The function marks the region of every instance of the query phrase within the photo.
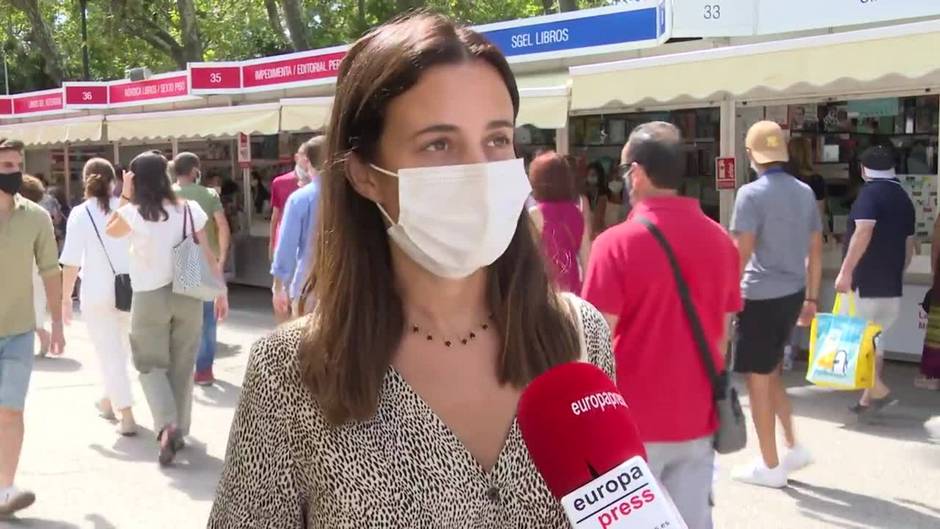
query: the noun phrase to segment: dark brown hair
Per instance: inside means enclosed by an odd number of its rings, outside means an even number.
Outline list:
[[[194,169],[200,169],[200,159],[196,154],[189,152],[179,152],[171,164],[172,172],[177,178],[181,177],[189,177]]]
[[[533,198],[540,202],[550,202],[573,201],[578,197],[578,188],[576,184],[574,172],[564,157],[552,151],[548,151],[541,154],[532,161],[529,168],[529,175],[532,187]]]
[[[501,75],[517,113],[519,98],[513,75],[502,53],[479,33],[456,25],[444,16],[421,13],[401,18],[376,29],[354,43],[341,64],[330,124],[321,192],[320,218],[315,233],[315,262],[308,281],[317,305],[300,348],[302,377],[330,421],[335,423],[370,418],[376,410],[379,391],[405,326],[402,302],[396,290],[386,227],[375,203],[357,193],[348,180],[347,159],[353,152],[365,162],[375,161],[389,103],[413,87],[425,71],[436,66],[483,60]],[[520,388],[551,366],[577,358],[578,341],[574,326],[548,277],[527,215],[522,214],[508,250],[488,268],[487,298],[503,342],[496,369],[500,381]]]
[[[18,193],[23,197],[37,204],[42,200],[45,193],[45,188],[41,180],[29,174],[23,174],[23,178],[21,186]]]
[[[650,180],[656,188],[667,190],[677,190],[682,187],[685,171],[685,158],[681,150],[681,135],[678,128],[668,122],[654,121],[639,125],[631,133],[626,146],[627,163],[636,163],[644,168]]]
[[[326,137],[322,135],[311,138],[302,144],[300,148],[314,169],[318,171],[322,170],[326,146]]]
[[[83,178],[85,186],[85,194],[86,198],[96,198],[100,208],[106,213],[110,213],[111,185],[115,178],[115,172],[114,168],[108,160],[96,157],[87,161],[83,169]]]
[[[168,160],[158,151],[148,151],[140,154],[131,161],[129,171],[134,173],[134,194],[131,202],[138,205],[141,217],[150,222],[158,222],[168,220],[169,216],[164,207],[164,200],[175,204],[177,200],[172,188],[167,171],[168,167]]]
[[[24,149],[24,145],[21,141],[13,139],[4,138],[0,137],[0,151],[8,151],[12,150],[18,152],[22,154]]]

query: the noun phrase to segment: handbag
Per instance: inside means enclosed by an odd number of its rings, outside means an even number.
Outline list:
[[[875,382],[876,344],[882,333],[882,327],[857,316],[854,295],[838,294],[831,314],[817,314],[811,326],[810,351],[806,380],[818,386],[843,390],[854,390],[872,388]],[[848,297],[848,315],[841,315],[842,301]]]
[[[664,250],[672,270],[683,307],[692,330],[693,337],[712,385],[713,397],[718,417],[719,425],[713,440],[714,450],[720,454],[728,454],[744,449],[747,443],[746,422],[737,391],[732,385],[727,371],[718,372],[700,320],[692,301],[688,286],[682,275],[674,252],[662,233],[650,220],[640,216],[636,220],[645,226]]]
[[[183,214],[183,230],[181,242],[173,247],[173,276],[172,291],[177,294],[197,299],[206,302],[213,301],[226,292],[226,287],[223,281],[215,274],[204,253],[197,236],[190,206],[186,202]]]
[[[102,238],[89,209],[86,206],[85,210],[103,250],[114,277],[115,308],[120,311],[125,312],[129,312],[131,308],[133,293],[130,276],[129,274],[117,273],[114,267]]]

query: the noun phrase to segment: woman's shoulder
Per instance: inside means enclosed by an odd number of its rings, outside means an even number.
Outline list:
[[[565,301],[576,311],[580,321],[580,328],[584,341],[584,359],[600,368],[613,378],[615,374],[615,367],[611,344],[611,333],[607,322],[599,310],[590,303],[571,293],[564,293]]]
[[[284,382],[286,378],[292,378],[295,371],[299,383],[299,349],[308,321],[308,317],[304,317],[282,325],[256,342],[252,347],[249,368],[254,370],[266,376],[278,378],[280,382]]]

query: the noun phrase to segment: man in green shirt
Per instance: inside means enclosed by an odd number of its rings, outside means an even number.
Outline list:
[[[58,252],[50,215],[42,208],[17,194],[23,182],[22,170],[23,156],[21,143],[0,138],[0,250],[0,276],[3,280],[3,293],[0,297],[0,516],[11,514],[32,504],[36,500],[33,493],[13,486],[22,446],[24,431],[23,410],[33,364],[35,319],[33,307],[33,270],[35,265],[42,277],[52,321],[50,354],[62,355],[65,344],[61,314],[61,274],[58,262]]]
[[[196,183],[201,175],[199,157],[191,152],[181,152],[174,158],[172,171],[177,180],[174,190],[179,197],[197,202],[209,217],[205,229],[209,246],[219,261],[220,268],[224,270],[229,250],[231,233],[219,195],[214,189]],[[215,381],[212,370],[217,344],[216,334],[217,326],[217,319],[214,302],[204,303],[203,328],[202,340],[196,361],[195,383],[199,385],[210,385]]]

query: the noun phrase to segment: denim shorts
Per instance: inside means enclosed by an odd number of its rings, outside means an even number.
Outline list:
[[[0,337],[0,407],[16,410],[23,410],[34,361],[34,331],[22,334],[4,337]]]

